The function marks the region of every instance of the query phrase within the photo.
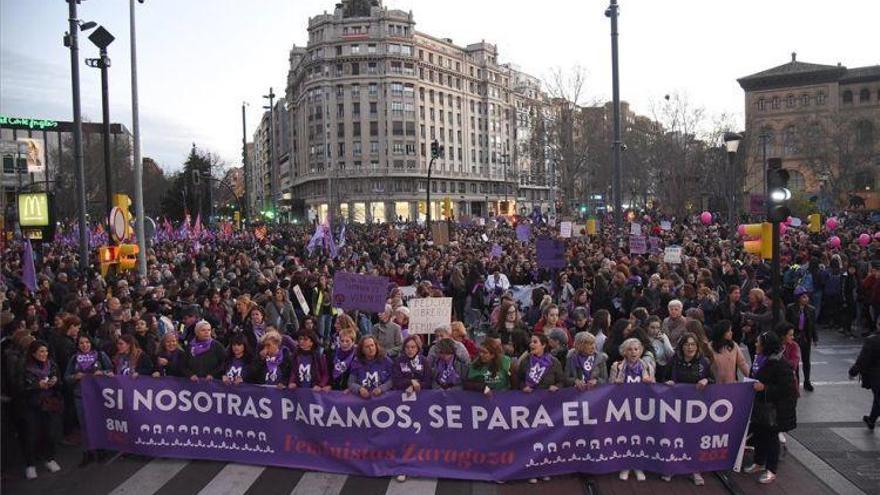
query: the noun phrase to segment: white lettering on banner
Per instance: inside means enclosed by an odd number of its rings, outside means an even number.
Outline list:
[[[449,325],[451,321],[452,298],[424,298],[412,299],[407,302],[410,312],[409,334],[428,334],[432,333],[439,327]]]
[[[304,314],[309,315],[309,307],[301,289],[299,285],[295,285],[293,288],[293,291],[302,310]]]

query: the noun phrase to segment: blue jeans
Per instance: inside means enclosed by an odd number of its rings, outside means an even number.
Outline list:
[[[319,315],[318,323],[318,327],[319,333],[322,339],[325,343],[329,341],[332,337],[333,327],[333,316],[329,314]]]

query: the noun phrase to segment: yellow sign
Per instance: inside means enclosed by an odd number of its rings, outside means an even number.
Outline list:
[[[18,199],[19,223],[21,227],[44,227],[48,226],[50,221],[49,214],[49,205],[47,192],[31,193],[19,194]]]

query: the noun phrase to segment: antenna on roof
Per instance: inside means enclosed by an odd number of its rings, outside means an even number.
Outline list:
[[[796,62],[796,52],[791,52],[791,60],[792,62]]]

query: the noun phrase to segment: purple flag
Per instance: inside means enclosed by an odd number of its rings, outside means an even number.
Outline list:
[[[319,224],[316,228],[306,248],[310,256],[312,255],[319,242],[321,242],[325,233],[324,226]]]
[[[531,225],[526,223],[519,223],[516,228],[516,233],[517,241],[527,242],[530,240],[531,232]]]
[[[333,305],[348,310],[359,310],[380,313],[385,309],[388,283],[388,277],[363,275],[340,271],[335,273],[333,283]]]
[[[219,383],[169,378],[87,377],[81,383],[87,443],[90,449],[105,449],[151,456],[222,461],[368,476],[399,475],[480,480],[512,480],[577,473],[603,474],[632,468],[667,475],[730,470],[734,465],[748,424],[754,393],[750,383],[710,385],[700,392],[692,385],[642,384],[601,385],[586,393],[569,387],[555,392],[539,390],[532,393],[498,392],[490,401],[480,394],[465,391],[421,390],[413,400],[397,391],[366,399],[336,391],[318,392],[301,387],[293,391],[245,384],[232,387]],[[362,384],[371,386],[390,374],[387,367],[357,365]]]
[[[29,239],[24,239],[24,251],[22,257],[22,281],[27,288],[32,292],[36,292],[37,287],[35,266],[34,264],[33,249]]]

